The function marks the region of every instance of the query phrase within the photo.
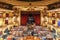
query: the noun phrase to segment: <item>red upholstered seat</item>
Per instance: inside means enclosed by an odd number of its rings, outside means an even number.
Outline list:
[[[35,40],[33,39],[26,39],[29,40]]]
[[[26,39],[33,39],[35,37],[31,36],[27,36]]]
[[[22,38],[18,38],[17,40],[23,40],[23,36]]]
[[[53,38],[47,38],[47,40],[53,40]]]
[[[7,38],[7,40],[12,40],[12,38]]]
[[[34,40],[42,40],[40,38],[36,37],[34,37]]]

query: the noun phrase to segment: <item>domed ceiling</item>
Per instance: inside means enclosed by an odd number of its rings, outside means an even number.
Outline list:
[[[18,0],[16,1],[20,1],[31,2],[41,1],[43,0]]]
[[[43,5],[47,5],[60,1],[58,0],[0,0],[0,2],[2,2],[14,5],[23,6],[29,6],[30,3],[32,3],[32,6],[36,6]]]
[[[20,8],[20,6],[25,7],[27,7],[32,6],[30,7],[35,6],[33,7],[40,6],[48,6],[46,5],[50,6],[48,5],[58,2],[60,0],[0,0],[0,8],[12,9],[14,5],[15,6],[19,6]]]

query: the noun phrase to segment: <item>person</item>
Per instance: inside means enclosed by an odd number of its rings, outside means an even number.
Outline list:
[[[32,22],[32,27],[35,28],[36,27],[36,23],[34,22]]]
[[[46,40],[46,37],[44,36],[43,35],[42,40]]]
[[[27,32],[28,28],[26,27],[23,28],[23,33],[26,34],[27,34]]]
[[[5,33],[9,34],[10,31],[7,27],[4,32]]]
[[[31,33],[33,37],[34,35],[34,34],[38,34],[37,29],[34,29]],[[37,36],[39,35],[35,35]]]
[[[56,39],[56,29],[55,31],[54,27],[52,31],[54,39]]]
[[[35,22],[34,18],[32,14],[29,14],[27,22],[28,24],[32,24],[32,22]]]
[[[35,28],[33,27],[32,27],[31,23],[28,27],[28,31],[31,31]]]
[[[2,38],[2,30],[0,30],[0,38]]]
[[[6,39],[8,35],[6,34],[8,33],[4,33],[2,36],[2,38]]]

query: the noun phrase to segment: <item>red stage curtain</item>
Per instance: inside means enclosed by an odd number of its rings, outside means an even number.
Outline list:
[[[40,25],[40,11],[21,11],[21,25],[26,25],[27,24],[27,20],[30,13],[32,14],[35,20],[36,25]]]
[[[40,15],[38,14],[33,14],[35,21],[36,25],[40,25]]]
[[[30,14],[22,14],[21,17],[21,25],[26,25],[27,23],[28,15]],[[38,14],[33,14],[33,16],[35,20],[36,25],[40,25],[40,15]]]
[[[28,15],[26,14],[22,14],[21,17],[21,25],[26,25],[27,23]]]

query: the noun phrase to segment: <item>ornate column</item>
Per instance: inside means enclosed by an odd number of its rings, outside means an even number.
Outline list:
[[[19,18],[20,16],[19,24],[21,27],[21,10],[19,10]]]
[[[40,10],[41,15],[40,16],[40,25],[42,25],[42,20],[43,14],[42,16],[42,11]]]
[[[18,19],[19,23],[18,21],[20,27],[21,25],[21,9],[19,8],[17,8],[18,14],[19,14]]]

